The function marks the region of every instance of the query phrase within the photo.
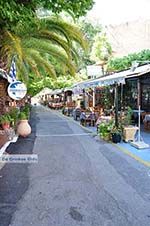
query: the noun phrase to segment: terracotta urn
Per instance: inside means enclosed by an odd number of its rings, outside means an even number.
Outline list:
[[[10,123],[9,122],[7,123],[3,123],[2,126],[3,129],[6,130],[10,128]]]
[[[31,127],[28,122],[28,120],[21,120],[20,119],[19,124],[17,128],[17,134],[23,137],[24,137],[28,136],[31,132]]]

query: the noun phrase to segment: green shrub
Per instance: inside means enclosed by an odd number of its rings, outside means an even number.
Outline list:
[[[19,115],[19,120],[27,120],[28,118],[26,114],[24,113],[26,112],[20,112]]]
[[[114,122],[112,121],[108,121],[110,122],[103,122],[99,124],[98,129],[98,133],[102,139],[110,139],[110,134],[112,129],[114,125]]]
[[[19,113],[19,109],[14,107],[13,108],[12,107],[9,113],[9,114],[12,119],[14,126],[16,126],[18,119]]]
[[[7,113],[0,116],[0,123],[2,124],[7,123],[11,123],[12,121],[12,120],[11,116]]]

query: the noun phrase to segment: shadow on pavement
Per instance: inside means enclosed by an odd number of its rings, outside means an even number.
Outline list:
[[[16,210],[17,203],[22,197],[28,188],[29,184],[29,177],[28,170],[29,164],[27,163],[22,164],[20,163],[8,163],[1,169],[0,174],[0,226],[7,226],[10,224],[11,220],[13,214]],[[13,154],[31,154],[33,149],[34,143],[36,136],[36,121],[37,119],[35,109],[34,111],[34,107],[31,112],[30,123],[30,124],[32,128],[32,133],[26,138],[19,137],[16,143],[11,143],[6,150],[6,153]]]

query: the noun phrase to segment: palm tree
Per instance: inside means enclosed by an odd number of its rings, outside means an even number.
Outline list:
[[[56,77],[55,65],[49,60],[53,58],[58,61],[62,66],[62,68],[66,68],[69,74],[74,75],[76,71],[76,68],[78,60],[78,55],[75,46],[79,46],[86,50],[87,45],[86,41],[85,41],[81,32],[76,26],[63,21],[59,18],[54,17],[46,19],[38,19],[35,22],[33,27],[28,26],[22,29],[19,23],[15,32],[11,32],[7,30],[2,33],[4,34],[0,36],[1,45],[0,48],[0,68],[5,69],[8,73],[11,62],[13,55],[16,59],[17,70],[17,74],[18,78],[26,82],[28,81],[30,72],[34,73],[35,75],[40,76],[46,72],[50,76],[54,78]]]

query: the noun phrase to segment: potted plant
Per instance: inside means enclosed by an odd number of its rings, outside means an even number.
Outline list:
[[[99,124],[98,129],[98,133],[102,139],[106,140],[106,141],[110,140],[110,134],[113,124],[113,122],[111,121],[109,122],[103,122]]]
[[[19,117],[19,123],[17,129],[17,134],[24,137],[28,136],[31,132],[31,127],[28,122],[28,115],[24,112],[20,112]]]
[[[19,113],[19,118],[18,116],[19,120],[19,121],[24,120],[28,120],[28,118],[25,112],[23,112],[23,111]]]
[[[3,129],[5,130],[10,128],[10,126],[12,119],[8,113],[7,114],[1,115],[0,119],[0,123]]]
[[[19,109],[15,107],[13,107],[12,109],[11,107],[9,114],[12,119],[12,123],[11,121],[13,127],[14,127],[15,130],[17,125],[19,113]]]
[[[29,104],[26,104],[23,108],[22,112],[26,114],[26,115],[29,120],[30,112],[30,108],[31,108]]]
[[[117,126],[113,126],[111,130],[111,135],[113,143],[120,143],[121,142],[122,134],[122,130],[120,126],[116,127]]]

